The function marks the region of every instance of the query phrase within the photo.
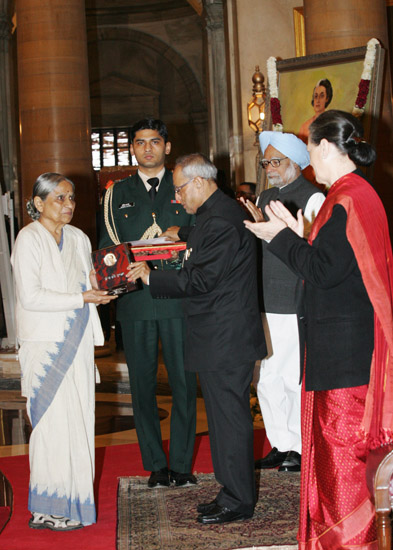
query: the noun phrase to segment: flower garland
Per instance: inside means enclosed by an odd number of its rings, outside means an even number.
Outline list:
[[[376,54],[376,49],[379,42],[377,39],[373,38],[368,41],[366,53],[364,61],[363,70],[359,84],[357,97],[352,112],[354,116],[358,117],[362,116],[367,101],[372,73],[374,66]],[[272,116],[273,131],[283,131],[283,124],[281,114],[281,105],[278,96],[277,76],[276,57],[270,57],[267,61],[267,71],[269,88],[271,116]]]
[[[359,88],[357,97],[352,112],[353,116],[359,117],[363,115],[365,109],[364,108],[367,101],[368,96],[371,77],[375,61],[376,53],[376,48],[379,43],[377,39],[373,38],[368,41],[367,45],[367,49],[364,61],[363,70],[359,84],[358,88]]]
[[[281,115],[281,108],[280,101],[278,97],[277,75],[276,62],[276,57],[270,57],[267,61],[267,71],[269,88],[271,116],[272,116],[273,131],[283,131],[283,125]]]

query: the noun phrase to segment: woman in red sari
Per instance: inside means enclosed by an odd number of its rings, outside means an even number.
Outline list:
[[[269,249],[303,279],[305,287],[306,359],[303,383],[302,418],[302,440],[303,444],[300,521],[298,537],[300,550],[337,550],[342,549],[377,550],[374,507],[366,483],[366,461],[370,450],[393,441],[393,315],[392,311],[393,273],[393,259],[386,215],[380,199],[369,183],[359,175],[358,165],[370,165],[375,159],[375,150],[363,140],[363,130],[359,121],[348,113],[332,110],[321,114],[310,126],[308,148],[317,180],[328,187],[327,199],[316,217],[308,243],[303,239],[302,217],[300,211],[296,221],[281,203],[270,203],[269,222],[255,223],[244,221],[248,228],[260,238],[270,241]]]

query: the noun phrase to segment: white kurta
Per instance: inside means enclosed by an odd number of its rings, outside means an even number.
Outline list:
[[[300,398],[301,394],[301,387],[299,383],[300,371],[300,358],[297,314],[283,314],[267,313],[263,315],[264,330],[268,348],[268,356],[255,366],[253,384],[256,389],[266,431],[271,447],[276,447],[280,452],[295,451],[301,454]],[[312,224],[325,198],[323,194],[317,192],[309,198],[303,214],[305,225],[305,237],[309,234]]]

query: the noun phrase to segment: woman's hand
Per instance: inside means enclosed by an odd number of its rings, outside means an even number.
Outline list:
[[[286,225],[281,219],[272,216],[268,222],[252,222],[248,220],[244,220],[244,223],[247,228],[259,238],[270,242],[280,231],[286,227]]]
[[[89,274],[90,283],[93,289],[98,290],[100,290],[99,289],[96,277],[96,273],[94,269],[92,269]]]
[[[273,215],[285,222],[288,227],[301,237],[305,236],[304,235],[304,221],[301,208],[297,212],[297,218],[295,218],[285,206],[279,201],[271,201],[266,209],[269,219]]]
[[[262,222],[264,218],[261,209],[256,206],[253,202],[247,199],[244,199],[244,197],[240,197],[240,202],[242,202],[248,210],[252,216],[255,222]]]
[[[117,299],[117,296],[109,295],[107,291],[95,289],[91,289],[86,291],[82,293],[84,303],[93,303],[98,305],[101,304],[107,304],[113,300]]]
[[[126,276],[129,281],[134,282],[140,278],[144,284],[148,285],[149,275],[151,270],[150,269],[145,261],[140,262],[134,262],[128,265],[128,270]]]
[[[302,212],[300,209],[297,213],[297,219],[293,217],[287,208],[279,201],[271,201],[269,205],[266,206],[266,213],[270,220],[266,222],[260,222],[254,223],[244,219],[245,226],[259,238],[269,242],[282,230],[287,227],[291,229],[301,237],[303,237],[304,226]]]

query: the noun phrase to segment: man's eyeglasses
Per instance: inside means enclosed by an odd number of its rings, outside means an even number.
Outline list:
[[[265,170],[270,163],[273,168],[278,168],[283,160],[287,159],[289,157],[284,157],[282,158],[273,158],[269,160],[265,159],[260,160],[260,164]]]
[[[195,179],[195,177],[191,179],[184,183],[179,186],[175,186],[174,189],[175,194],[181,193],[180,192],[182,188],[183,188],[190,183]]]

